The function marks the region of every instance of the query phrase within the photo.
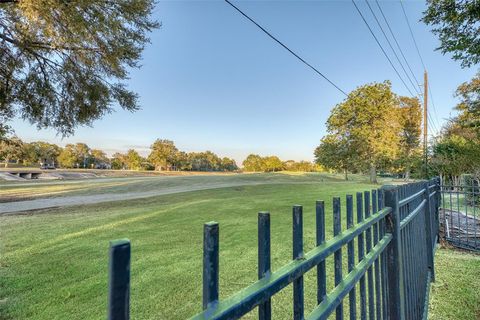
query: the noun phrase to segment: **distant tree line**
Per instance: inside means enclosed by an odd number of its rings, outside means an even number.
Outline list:
[[[288,171],[311,172],[317,172],[324,171],[320,165],[306,161],[297,162],[293,160],[283,161],[277,156],[268,156],[262,157],[258,155],[254,154],[250,154],[243,162],[243,167],[245,171],[252,172],[265,172]]]
[[[230,172],[239,170],[235,160],[227,157],[220,157],[211,151],[197,152],[186,152],[179,150],[171,140],[157,139],[150,147],[150,154],[146,157],[142,157],[136,150],[131,149],[124,153],[117,152],[109,157],[105,152],[99,149],[92,149],[86,143],[67,144],[63,148],[55,144],[39,141],[27,143],[15,136],[0,141],[0,161],[4,161],[5,168],[12,162],[22,165],[29,166],[45,165],[66,168],[129,170],[185,171],[207,171]],[[323,171],[323,167],[317,164],[306,161],[297,162],[292,160],[283,161],[276,156],[270,156],[262,157],[251,153],[243,163],[244,171],[259,172],[294,171],[308,172]]]
[[[115,153],[109,158],[103,150],[93,149],[84,143],[68,144],[63,148],[57,145],[41,141],[27,143],[14,136],[0,140],[0,160],[4,161],[6,167],[12,162],[24,165],[48,165],[66,168],[85,168],[127,170],[163,170],[170,171],[174,170],[191,171],[233,171],[238,170],[235,160],[227,157],[222,158],[210,151],[200,152],[186,152],[178,150],[172,141],[158,139],[151,146],[151,153],[146,157],[142,157],[136,150],[131,149],[124,153]]]

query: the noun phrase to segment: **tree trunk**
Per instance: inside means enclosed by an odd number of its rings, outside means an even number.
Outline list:
[[[4,167],[7,168],[9,163],[9,158],[5,158],[5,162]]]
[[[345,168],[344,172],[345,176],[345,180],[348,181],[348,172]]]
[[[408,168],[410,167],[406,168],[405,173],[405,181],[408,181],[410,178],[410,168]]]
[[[377,184],[377,180],[376,169],[375,165],[372,162],[370,165],[370,183]]]

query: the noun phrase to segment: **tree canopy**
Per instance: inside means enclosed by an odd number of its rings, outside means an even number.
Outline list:
[[[474,1],[437,0],[427,0],[427,9],[424,13],[423,21],[427,24],[433,27],[433,33],[438,36],[441,44],[439,48],[442,53],[451,53],[454,59],[460,61],[463,67],[469,67],[480,62],[480,26],[478,22],[480,19],[480,2]]]
[[[282,161],[278,156],[267,156],[263,157],[259,155],[255,154],[250,154],[243,162],[243,170],[250,172],[274,172],[286,170],[290,171],[305,172],[309,172],[322,171],[322,168],[310,162],[306,161],[301,161],[297,162],[293,160]]]
[[[433,143],[430,164],[435,173],[441,176],[444,181],[448,180],[455,184],[459,183],[461,175],[466,173],[472,174],[474,178],[480,181],[480,162],[477,160],[480,159],[480,139],[477,132],[472,128],[468,127],[463,127],[459,121],[454,118],[449,121],[440,134]]]
[[[396,95],[391,91],[391,86],[389,82],[364,85],[351,92],[345,100],[334,107],[327,121],[327,131],[335,137],[341,147],[338,152],[346,153],[343,149],[348,148],[348,157],[353,156],[359,169],[370,170],[370,181],[376,183],[377,168],[390,159],[395,158],[398,152],[399,136],[399,125],[396,107],[397,103]]]
[[[22,140],[15,136],[7,140],[7,139],[0,140],[0,158],[3,158],[5,162],[4,166],[8,168],[9,161],[13,159],[19,161],[25,155],[24,148],[24,144]]]
[[[151,146],[151,152],[148,158],[151,163],[155,166],[156,170],[168,170],[172,168],[175,164],[176,157],[178,152],[178,150],[175,146],[173,141],[164,139],[157,139]]]
[[[471,128],[480,135],[480,72],[471,80],[467,82],[463,83],[457,88],[456,95],[460,99],[460,103],[455,108],[460,112],[457,119],[459,124],[465,127]]]
[[[137,68],[145,45],[149,42],[148,33],[160,25],[150,18],[155,0],[118,0],[114,1],[96,0],[73,1],[31,0],[2,0],[0,7],[0,136],[4,136],[8,128],[7,122],[17,116],[29,121],[40,128],[51,127],[63,135],[72,134],[78,125],[91,125],[93,121],[112,111],[114,106],[118,105],[124,109],[132,111],[139,109],[137,94],[129,90],[125,84],[129,68]]]
[[[314,151],[316,162],[330,169],[344,172],[347,180],[347,172],[370,172],[370,182],[376,183],[377,172],[381,169],[388,169],[393,172],[395,167],[399,170],[404,170],[406,178],[408,178],[411,166],[412,158],[419,145],[421,117],[420,104],[417,98],[399,97],[391,91],[390,82],[368,84],[360,87],[349,93],[345,100],[334,107],[327,121],[327,134],[321,140],[320,144]]]

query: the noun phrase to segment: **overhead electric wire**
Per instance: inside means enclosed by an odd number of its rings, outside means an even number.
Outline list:
[[[430,85],[430,83],[428,83],[428,89],[431,101],[432,104],[435,117],[435,119],[437,123],[439,126],[440,127],[441,127],[440,123],[439,123],[437,115],[438,115],[435,105],[432,92]]]
[[[432,117],[428,111],[427,112],[427,119],[430,126],[433,131],[438,132],[438,129],[434,123],[432,119]],[[433,133],[430,134],[433,135]]]
[[[401,0],[400,0],[400,4],[406,21],[412,38],[418,55],[420,59],[422,65],[424,69],[425,71],[426,69],[426,68],[422,57],[416,41],[407,15],[405,9],[403,5],[403,1]]]
[[[375,1],[380,12],[397,46],[412,76],[419,88],[420,84],[413,71],[407,59],[406,58],[404,53],[389,23],[382,9],[378,0],[375,0]]]
[[[301,57],[291,49],[279,40],[268,31],[250,17],[240,9],[228,0],[224,1],[231,6],[242,15],[256,26],[272,39],[282,46],[285,49],[299,60],[306,65],[323,78],[327,81],[339,91],[347,97],[347,93],[339,87],[331,80],[327,77],[321,72]]]
[[[392,67],[400,79],[411,96],[415,96],[414,95],[408,87],[389,57],[388,56],[386,52],[376,36],[368,23],[358,7],[354,0],[351,0],[355,7],[358,13],[359,14],[369,30],[371,34],[374,38],[376,42]]]
[[[414,90],[418,95],[420,94],[419,89],[413,82],[402,63],[400,59],[395,50],[382,26],[373,9],[368,1],[369,0],[365,0],[366,3],[375,20],[381,31],[388,44],[394,55],[397,61],[398,62],[407,78],[414,89]]]
[[[400,3],[404,17],[406,21],[412,39],[418,55],[424,70],[427,70],[422,56],[421,54],[417,43],[410,23],[402,0],[400,0]],[[437,113],[434,102],[433,101],[433,96],[432,91],[429,84],[428,83],[429,94],[431,98],[432,102],[433,109],[435,117],[431,118],[434,119],[439,123]]]

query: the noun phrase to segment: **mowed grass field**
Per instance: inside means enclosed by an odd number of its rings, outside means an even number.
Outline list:
[[[312,249],[315,243],[315,200],[326,200],[327,239],[332,236],[332,196],[341,196],[343,205],[344,195],[379,187],[367,184],[363,177],[354,177],[355,181],[343,182],[340,176],[316,174],[299,175],[277,174],[261,175],[243,175],[198,177],[192,180],[187,177],[173,177],[180,180],[100,180],[96,182],[56,182],[27,185],[0,183],[0,192],[22,188],[21,198],[29,196],[29,187],[36,197],[52,196],[49,187],[75,186],[61,194],[111,192],[132,192],[162,187],[165,183],[174,184],[210,183],[209,179],[246,179],[252,184],[167,195],[135,200],[52,209],[0,217],[1,256],[0,261],[0,319],[105,319],[107,304],[107,284],[108,242],[113,239],[128,238],[132,241],[131,319],[181,319],[190,317],[201,310],[202,272],[202,232],[204,223],[213,220],[220,222],[220,297],[225,298],[254,282],[257,274],[257,211],[267,210],[271,212],[272,266],[273,271],[292,259],[291,205],[298,204],[304,205],[304,251]],[[480,257],[440,249],[437,254],[437,281],[432,288],[431,319],[477,319],[479,314],[480,288]],[[273,299],[274,319],[292,319],[291,285]],[[315,306],[316,282],[314,269],[305,276],[305,298],[307,314]],[[334,262],[330,258],[327,262],[327,271],[332,275]],[[115,184],[97,187],[96,183]],[[255,311],[246,318],[256,318]],[[327,287],[334,287],[331,280]],[[342,222],[345,229],[345,217]]]

